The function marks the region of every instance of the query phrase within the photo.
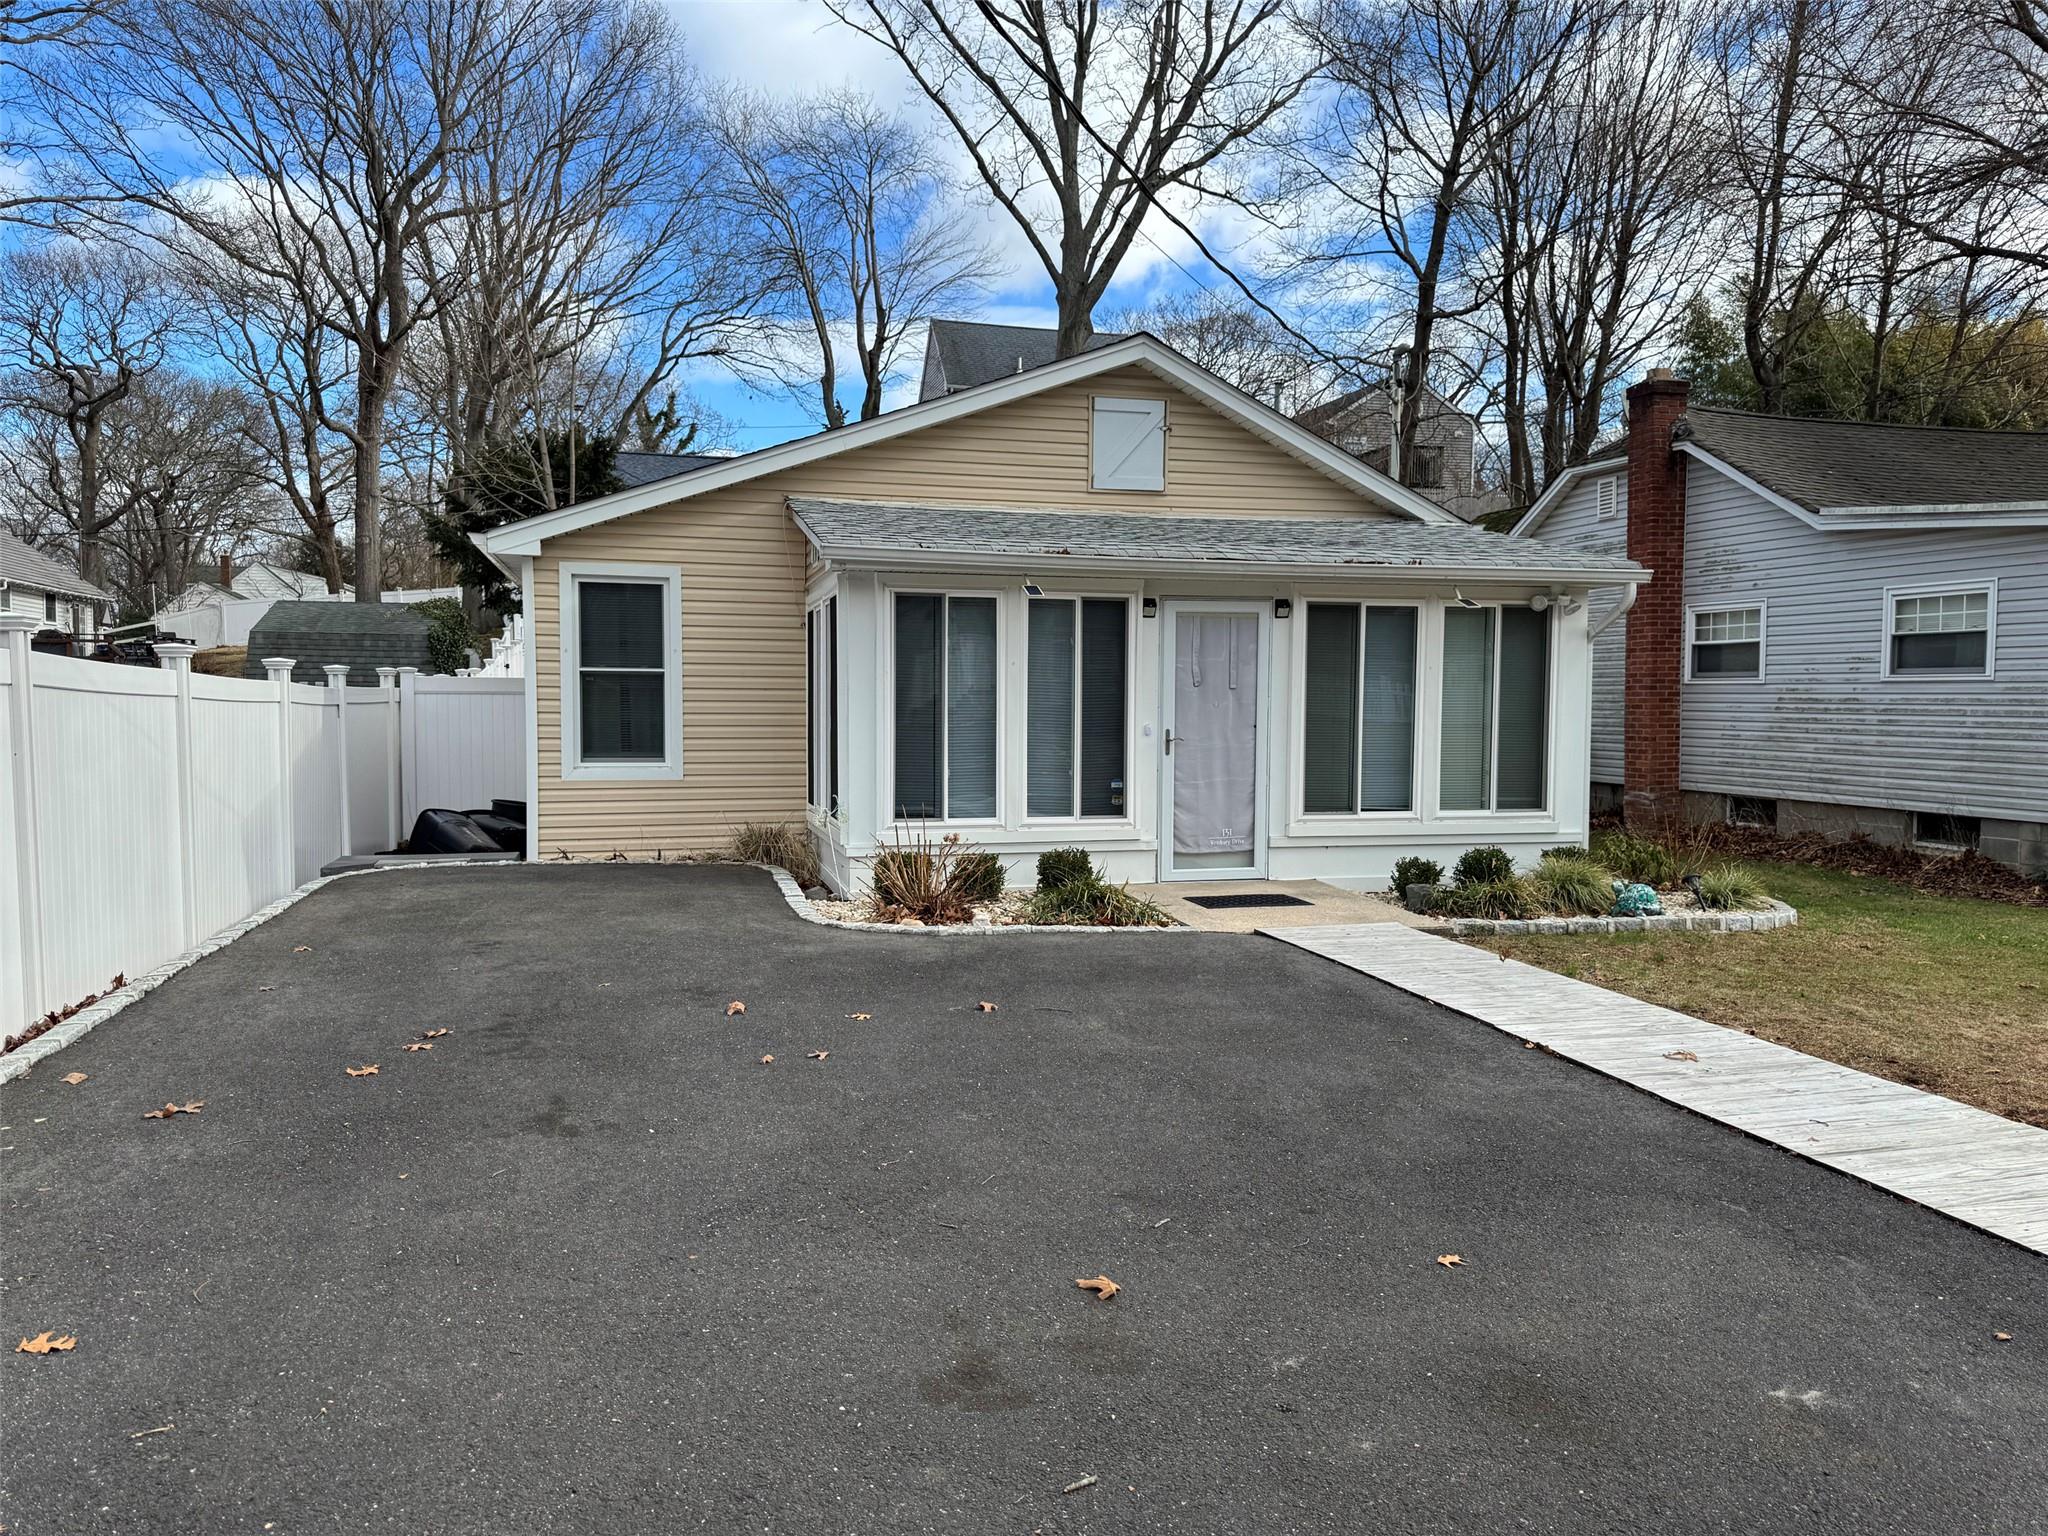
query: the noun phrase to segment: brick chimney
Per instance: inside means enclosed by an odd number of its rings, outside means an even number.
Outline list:
[[[224,588],[232,588],[233,562],[230,555],[223,553],[218,556],[218,584]]]
[[[1685,466],[1673,449],[1673,428],[1687,405],[1688,383],[1659,367],[1627,391],[1627,553],[1654,574],[1641,588],[1626,621],[1624,812],[1628,824],[1656,829],[1682,821],[1680,696],[1684,651]]]

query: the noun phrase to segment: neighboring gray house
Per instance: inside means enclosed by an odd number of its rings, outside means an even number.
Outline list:
[[[929,322],[919,396],[921,402],[1018,374],[1054,361],[1057,354],[1057,331],[1053,328],[1006,325],[935,318]],[[1091,340],[1089,350],[1125,339],[1120,334],[1098,333]]]
[[[109,594],[81,578],[67,562],[40,551],[4,530],[0,530],[0,612],[29,616],[73,639],[90,640],[99,633],[115,601]]]
[[[1425,389],[1419,410],[1414,458],[1402,468],[1402,481],[1468,522],[1504,504],[1500,495],[1481,493],[1476,485],[1477,420],[1433,390]],[[1385,473],[1389,470],[1393,432],[1392,401],[1384,384],[1372,384],[1345,392],[1300,412],[1295,420]]]
[[[1596,804],[1625,796],[1631,813],[1674,787],[1689,814],[1937,848],[1970,847],[2028,872],[2048,871],[2048,433],[1984,432],[1789,418],[1686,406],[1684,381],[1664,377],[1630,390],[1630,430],[1621,451],[1568,470],[1540,498],[1514,532],[1584,548],[1611,544],[1655,571],[1628,616],[1597,641],[1592,669],[1592,765]],[[1622,598],[1611,592],[1594,599],[1593,620]]]

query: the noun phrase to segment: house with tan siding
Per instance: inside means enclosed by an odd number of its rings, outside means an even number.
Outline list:
[[[1540,545],[1479,531],[1142,334],[798,441],[707,464],[476,536],[520,591],[530,641],[529,855],[639,859],[718,850],[742,822],[806,823],[833,887],[861,889],[872,858],[904,835],[953,832],[1000,855],[1019,878],[1042,850],[1080,844],[1116,879],[1319,878],[1374,889],[1405,854],[1453,857],[1475,843],[1500,844],[1524,859],[1587,831],[1589,599],[1647,576],[1623,556]]]

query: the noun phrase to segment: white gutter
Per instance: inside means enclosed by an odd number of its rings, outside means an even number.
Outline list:
[[[1074,569],[1141,576],[1167,574],[1227,580],[1234,576],[1251,575],[1312,579],[1462,580],[1583,587],[1627,584],[1631,590],[1649,577],[1639,566],[1586,568],[1502,567],[1391,561],[1284,562],[1188,558],[1095,556],[1022,551],[999,553],[877,548],[827,549],[814,545],[822,561],[834,566],[903,571],[965,571],[1009,574],[1041,570]]]
[[[1588,630],[1589,644],[1630,611],[1635,604],[1640,582],[1630,581],[1621,602]]]

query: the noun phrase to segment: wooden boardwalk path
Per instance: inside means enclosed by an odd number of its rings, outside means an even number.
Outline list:
[[[1733,1030],[1393,922],[1261,930],[1268,936],[1311,951],[1737,1129],[2026,1247],[2048,1254],[2048,1130],[2022,1125],[1946,1098],[1822,1060]]]

